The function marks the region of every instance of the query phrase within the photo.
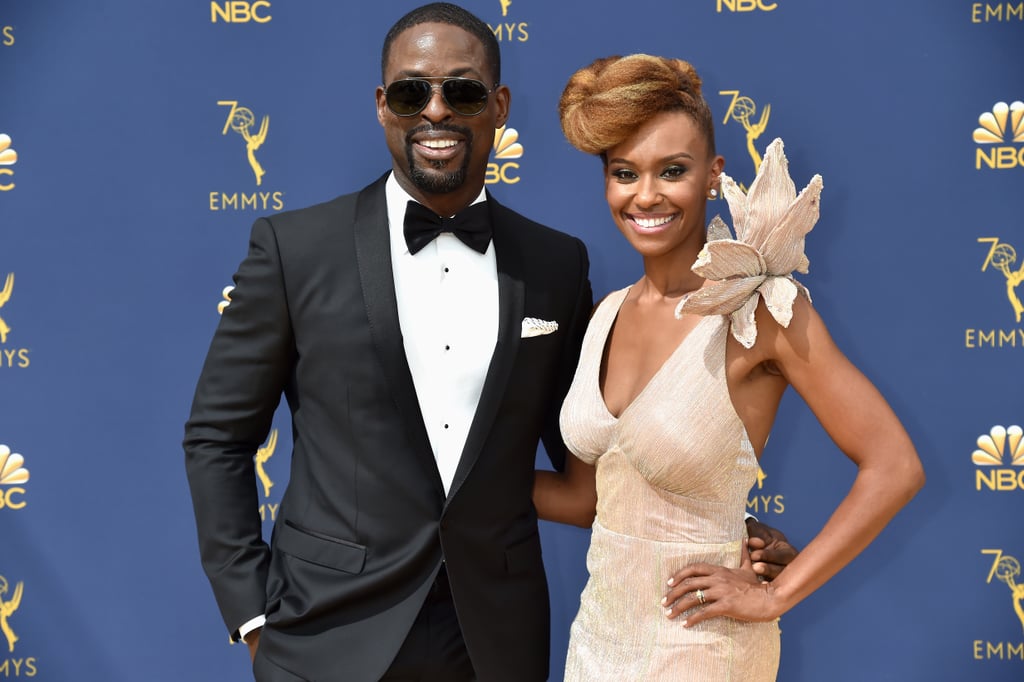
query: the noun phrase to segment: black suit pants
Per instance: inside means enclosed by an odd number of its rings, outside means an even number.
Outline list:
[[[459,624],[444,564],[443,563],[428,596],[398,654],[381,680],[385,682],[474,682],[476,678]]]

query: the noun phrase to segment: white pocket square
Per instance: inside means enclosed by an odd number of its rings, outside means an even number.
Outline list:
[[[558,323],[555,321],[550,321],[542,320],[537,318],[527,317],[522,320],[522,325],[521,338],[526,338],[553,333],[558,329]]]

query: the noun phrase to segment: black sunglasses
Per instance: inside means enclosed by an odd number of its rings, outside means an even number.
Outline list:
[[[462,116],[474,116],[480,114],[486,108],[488,96],[497,86],[490,89],[481,81],[473,79],[457,77],[426,77],[422,78],[410,78],[397,80],[386,86],[384,90],[387,105],[394,114],[404,117],[413,116],[419,113],[426,107],[433,95],[434,89],[440,88],[442,96],[449,108]],[[439,79],[441,83],[431,83]]]

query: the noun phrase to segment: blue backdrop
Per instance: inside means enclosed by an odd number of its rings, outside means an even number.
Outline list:
[[[361,187],[383,172],[389,160],[373,110],[381,41],[389,25],[417,1],[379,3],[285,2],[0,0],[0,679],[158,681],[249,679],[247,652],[230,646],[200,566],[180,444],[195,379],[255,217],[314,203]],[[596,296],[636,280],[640,264],[607,217],[599,162],[570,148],[557,127],[556,101],[569,74],[598,56],[643,51],[689,59],[703,76],[728,173],[748,184],[768,141],[782,136],[798,187],[819,171],[826,181],[820,222],[807,241],[812,273],[802,278],[842,349],[876,382],[904,421],[925,460],[929,485],[871,547],[841,574],[783,618],[782,681],[1022,680],[1024,676],[1022,501],[1024,497],[1021,281],[1024,277],[1024,3],[917,0],[842,2],[740,0],[543,2],[538,0],[467,0],[466,5],[493,26],[504,51],[503,79],[513,91],[512,115],[492,158],[490,190],[528,216],[581,237],[590,247]],[[847,489],[855,472],[795,395],[787,395],[762,463],[765,475],[748,507],[801,546],[813,537]],[[552,591],[552,680],[560,680],[568,630],[585,577],[586,531],[543,525],[544,552]],[[286,482],[291,428],[282,412],[263,454],[260,493],[268,533]]]

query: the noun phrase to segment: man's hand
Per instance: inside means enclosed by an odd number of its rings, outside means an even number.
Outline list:
[[[257,650],[259,645],[259,641],[262,628],[257,628],[246,635],[247,636],[243,639],[249,650],[251,661],[254,661]]]
[[[797,556],[798,552],[789,542],[783,533],[752,518],[747,518],[746,524],[749,537],[748,548],[753,565],[754,572],[770,581],[777,577],[788,564]]]

